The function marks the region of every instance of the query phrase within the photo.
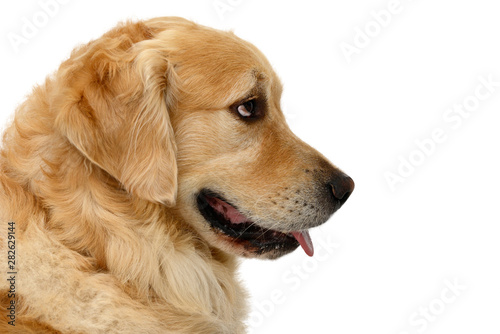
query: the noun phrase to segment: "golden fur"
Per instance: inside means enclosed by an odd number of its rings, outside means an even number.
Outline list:
[[[255,47],[232,34],[203,27],[181,18],[156,18],[148,21],[122,24],[100,38],[78,48],[43,85],[37,86],[16,112],[13,124],[5,131],[0,159],[0,191],[1,253],[6,254],[7,221],[16,223],[17,315],[15,329],[0,318],[0,331],[30,333],[245,333],[244,321],[247,311],[245,293],[236,277],[237,255],[272,258],[283,254],[275,252],[260,254],[250,247],[242,247],[211,229],[196,208],[195,194],[206,187],[224,193],[246,215],[265,228],[287,232],[306,229],[323,223],[332,212],[321,213],[322,200],[314,201],[317,180],[339,171],[317,152],[294,136],[287,127],[279,106],[281,84],[266,59]],[[266,111],[261,120],[244,121],[230,111],[235,102],[248,98],[250,94],[266,100]],[[0,288],[4,293],[9,288],[2,278]],[[10,302],[2,298],[2,309]]]

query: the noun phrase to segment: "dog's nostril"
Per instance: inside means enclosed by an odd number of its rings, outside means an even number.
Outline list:
[[[344,174],[340,174],[342,175],[335,177],[333,181],[330,184],[334,197],[338,200],[343,204],[348,198],[354,189],[354,181],[348,176]]]

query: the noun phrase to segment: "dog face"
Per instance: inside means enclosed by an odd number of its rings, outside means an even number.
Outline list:
[[[100,95],[112,94],[117,110],[126,110],[118,122],[101,125],[103,130],[90,136],[75,131],[67,125],[76,122],[74,114],[61,113],[58,124],[68,139],[92,161],[118,179],[129,192],[150,201],[163,203],[195,229],[205,240],[218,249],[248,257],[276,258],[292,251],[301,245],[310,256],[313,252],[313,246],[307,230],[323,223],[346,201],[354,187],[354,182],[319,153],[296,137],[287,126],[280,105],[282,85],[268,62],[258,49],[231,33],[218,31],[179,19],[162,18],[144,22],[150,35],[127,48],[128,62],[110,79],[108,64],[107,90]],[[86,108],[87,118],[112,119],[99,114],[95,98],[85,93],[77,102],[80,111]],[[96,150],[93,137],[106,136],[98,141],[109,143],[109,148]]]
[[[197,33],[187,30],[177,31],[175,38],[164,41],[177,51],[171,58],[183,87],[176,110],[171,113],[171,121],[176,136],[179,191],[178,204],[186,220],[190,222],[215,246],[230,252],[252,257],[275,258],[294,250],[301,244],[306,252],[312,255],[312,246],[307,230],[323,223],[346,201],[353,189],[353,181],[332,165],[319,153],[296,137],[287,126],[280,105],[282,85],[266,58],[252,45],[231,34],[198,27]]]

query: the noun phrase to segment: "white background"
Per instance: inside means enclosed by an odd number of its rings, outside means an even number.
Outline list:
[[[35,83],[40,83],[67,57],[74,46],[98,37],[121,20],[176,15],[217,28],[234,30],[239,36],[252,42],[267,55],[285,85],[283,107],[292,129],[303,139],[319,150],[356,181],[356,189],[346,205],[326,224],[312,232],[317,254],[311,260],[300,250],[277,261],[244,260],[240,273],[252,297],[251,333],[340,333],[344,334],[463,333],[499,333],[500,295],[500,228],[499,197],[500,87],[481,88],[480,77],[500,82],[500,7],[492,0],[457,1],[401,0],[396,13],[381,26],[371,13],[391,8],[390,1],[265,1],[261,0],[151,1],[73,1],[63,4],[37,33],[16,49],[8,39],[9,34],[21,34],[25,18],[31,22],[43,9],[38,1],[3,2],[0,6],[0,86],[0,116],[2,125]],[[386,179],[387,172],[398,174],[401,159],[412,160],[415,166],[402,170],[404,177],[392,190]],[[462,120],[446,121],[447,109],[469,102],[470,115]],[[349,61],[340,49],[343,42],[355,46],[359,46]],[[441,129],[445,142],[428,144],[433,132]],[[417,146],[416,141],[427,142],[427,156]],[[222,13],[213,6],[221,3],[229,5]],[[360,37],[359,30],[369,29],[370,37]],[[449,291],[449,284],[460,286]],[[477,91],[483,100],[473,97]]]

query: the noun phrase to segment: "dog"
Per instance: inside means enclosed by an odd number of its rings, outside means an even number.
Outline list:
[[[282,86],[270,63],[256,47],[231,33],[216,30],[177,17],[161,17],[143,21],[122,23],[99,38],[75,49],[57,71],[38,86],[17,109],[12,124],[5,130],[0,158],[0,189],[1,253],[10,258],[1,271],[12,276],[0,280],[2,312],[0,331],[18,333],[244,333],[247,312],[246,293],[236,275],[239,257],[276,259],[300,247],[312,257],[314,250],[308,230],[322,224],[343,205],[354,189],[353,180],[291,132],[280,109]]]

